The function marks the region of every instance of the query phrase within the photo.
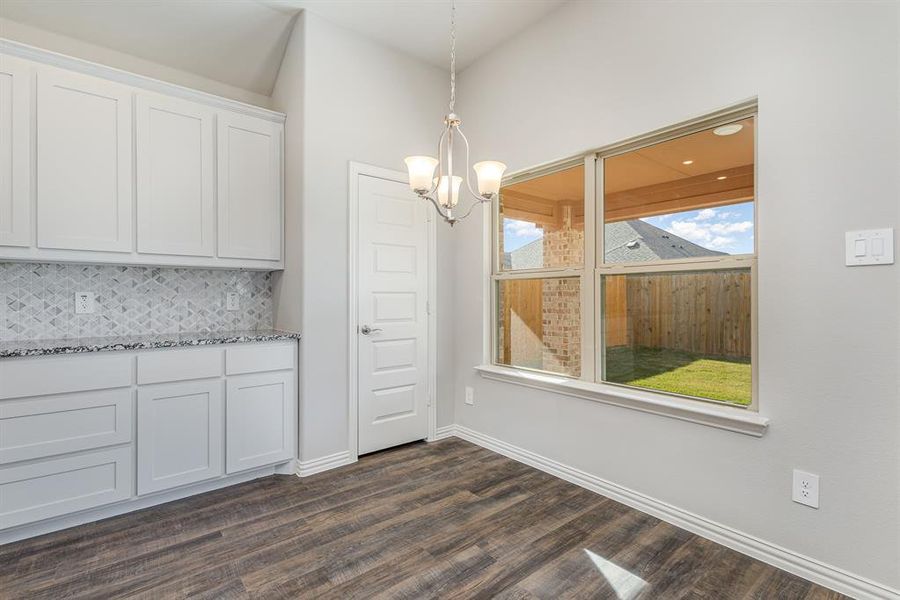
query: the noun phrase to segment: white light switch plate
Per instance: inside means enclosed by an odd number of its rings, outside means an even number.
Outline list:
[[[846,233],[845,240],[846,266],[854,266],[889,264],[894,264],[894,254],[893,245],[894,231],[891,227],[886,229],[851,231]]]

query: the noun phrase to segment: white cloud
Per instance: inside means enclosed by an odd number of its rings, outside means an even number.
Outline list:
[[[698,215],[693,220],[700,221],[707,220],[711,219],[717,215],[717,211],[713,209],[707,208],[699,211]]]
[[[512,219],[505,219],[504,228],[504,234],[509,237],[514,237],[532,239],[542,237],[542,230],[536,227],[534,223]]]
[[[689,241],[708,248],[717,249],[728,248],[738,241],[734,235],[752,231],[753,224],[751,221],[710,223],[694,220],[674,221],[666,229],[672,233]]]
[[[716,236],[708,243],[708,247],[712,249],[718,249],[730,247],[732,245],[737,241],[736,238],[727,236]]]
[[[740,222],[735,222],[717,223],[710,225],[710,230],[714,233],[718,234],[739,233],[743,233],[752,230],[754,224],[750,221],[744,221]]]

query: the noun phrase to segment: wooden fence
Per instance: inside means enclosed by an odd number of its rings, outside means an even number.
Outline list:
[[[607,347],[628,345],[678,350],[705,355],[749,358],[751,354],[751,278],[748,270],[726,270],[728,271],[617,275],[604,277],[605,322],[605,342]],[[500,361],[540,368],[546,316],[544,312],[545,299],[540,280],[514,280],[501,285],[500,304]]]
[[[697,354],[749,358],[751,354],[751,278],[748,270],[729,270],[729,271],[607,276],[604,281],[606,313],[606,346],[627,345],[680,350]]]

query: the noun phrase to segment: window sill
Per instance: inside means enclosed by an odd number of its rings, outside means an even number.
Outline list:
[[[475,368],[483,378],[504,382],[623,407],[718,428],[760,438],[767,431],[769,419],[751,411],[737,407],[717,406],[704,402],[678,398],[636,390],[578,380],[495,365],[480,365]]]

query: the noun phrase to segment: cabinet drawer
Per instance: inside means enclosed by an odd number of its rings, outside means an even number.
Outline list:
[[[96,355],[49,357],[22,359],[0,360],[0,399],[76,392],[129,386],[132,381],[132,367],[133,355],[127,354],[106,353]]]
[[[130,447],[100,451],[71,457],[52,459],[20,466],[0,468],[0,530],[11,527],[79,511],[126,499],[131,496],[132,480],[132,456]]]
[[[125,388],[42,398],[0,402],[0,465],[9,463],[130,442],[132,437],[132,390]]]
[[[203,348],[199,349],[173,350],[164,350],[137,355],[137,381],[138,385],[218,377],[222,375],[223,366],[222,349],[218,348]]]
[[[279,344],[252,344],[241,346],[231,347],[226,350],[226,373],[230,375],[279,370],[292,370],[295,366],[294,349],[296,344],[290,343],[281,343]]]

